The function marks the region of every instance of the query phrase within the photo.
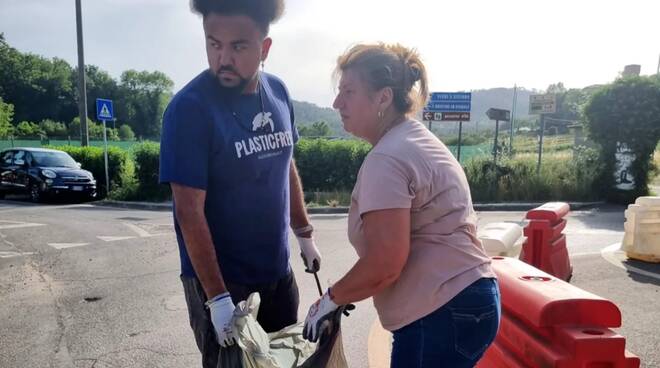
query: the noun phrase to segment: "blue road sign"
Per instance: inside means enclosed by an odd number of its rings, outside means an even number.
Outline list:
[[[113,120],[114,118],[113,108],[113,104],[111,100],[96,98],[96,106],[97,120],[102,121],[106,121]]]
[[[436,102],[432,101],[427,104],[425,111],[442,112],[471,112],[471,103],[467,102],[468,103],[458,103]]]
[[[431,94],[429,102],[424,110],[431,112],[471,112],[471,93],[469,92],[452,93],[440,92],[436,92]]]
[[[469,92],[452,93],[440,92],[435,92],[431,94],[430,102],[440,101],[447,102],[445,101],[462,102],[471,102],[471,93]]]

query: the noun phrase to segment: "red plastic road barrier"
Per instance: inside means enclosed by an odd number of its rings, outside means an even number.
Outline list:
[[[502,306],[502,320],[495,342],[489,347],[481,361],[477,364],[477,368],[639,368],[640,359],[625,350],[625,338],[610,329],[621,325],[621,314],[617,306],[612,302],[578,288],[514,258],[493,257],[493,266],[499,280]]]
[[[570,209],[568,203],[558,202],[550,202],[527,212],[526,218],[529,220],[529,224],[525,227],[523,233],[527,238],[523,245],[519,259],[565,281],[569,281],[572,275],[572,268],[566,246],[566,237],[562,232],[566,225],[566,221],[564,218],[568,213]]]

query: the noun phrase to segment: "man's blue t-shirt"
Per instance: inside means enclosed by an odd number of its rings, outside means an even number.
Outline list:
[[[289,173],[294,144],[298,139],[292,107],[287,90],[282,81],[272,75],[260,73],[259,93],[244,95],[230,95],[223,93],[216,78],[207,70],[199,75],[174,96],[164,114],[160,158],[160,182],[178,184],[206,191],[205,212],[224,281],[242,284],[250,284],[276,281],[290,272],[288,238],[289,214]],[[182,275],[195,276],[175,213],[175,228],[179,246]]]

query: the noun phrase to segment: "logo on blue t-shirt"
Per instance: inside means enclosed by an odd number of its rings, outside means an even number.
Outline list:
[[[275,131],[274,130],[274,123],[271,117],[272,113],[270,112],[259,112],[254,118],[252,125],[252,130],[256,132],[256,131],[260,131],[264,130],[269,127],[271,132]]]
[[[294,145],[294,140],[291,131],[283,131],[275,132],[275,124],[271,117],[272,112],[259,112],[254,118],[252,122],[252,131],[259,133],[263,132],[267,134],[262,134],[246,139],[234,142],[237,158],[243,158],[256,153],[262,153],[257,157],[260,159],[271,157],[282,153],[281,149],[285,147],[289,147]]]

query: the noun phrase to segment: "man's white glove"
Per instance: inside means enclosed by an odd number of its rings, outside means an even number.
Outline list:
[[[305,271],[309,273],[314,273],[319,271],[321,263],[321,256],[319,251],[316,245],[313,237],[307,238],[296,236],[301,250],[301,256],[303,260],[306,269]]]
[[[211,321],[215,330],[218,342],[223,347],[227,347],[234,344],[236,336],[233,325],[233,315],[235,307],[229,293],[227,292],[218,295],[205,303],[210,312]]]
[[[331,292],[329,290],[315,303],[309,309],[305,322],[303,332],[303,337],[312,342],[317,342],[324,329],[328,327],[333,317],[335,311],[339,306],[332,301],[329,294]]]

